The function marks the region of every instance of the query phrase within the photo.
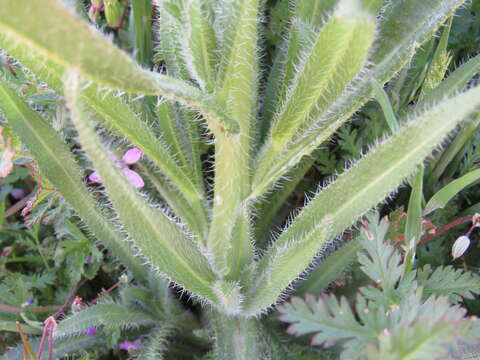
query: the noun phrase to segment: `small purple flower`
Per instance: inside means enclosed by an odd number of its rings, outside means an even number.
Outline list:
[[[93,264],[93,257],[91,256],[87,256],[87,258],[85,260],[86,264],[90,265]]]
[[[20,200],[24,198],[26,194],[24,190],[19,188],[13,188],[10,193],[12,197],[16,200]]]
[[[141,188],[144,186],[144,182],[140,175],[136,172],[130,169],[127,165],[131,165],[136,163],[140,160],[144,153],[138,148],[134,148],[125,152],[122,158],[120,159],[115,155],[109,151],[109,156],[115,164],[121,171],[125,177],[133,186],[137,188]],[[98,183],[102,181],[99,173],[96,171],[89,175],[89,180]]]
[[[131,350],[137,350],[141,348],[142,347],[142,343],[140,339],[138,339],[133,342],[127,341],[126,341],[119,344],[119,348],[122,350],[130,351]]]
[[[88,328],[86,331],[86,335],[89,336],[94,336],[96,333],[96,328]]]
[[[34,301],[33,298],[31,298],[27,299],[23,304],[22,302],[21,307],[24,307],[22,308],[29,306],[31,306],[32,305]]]

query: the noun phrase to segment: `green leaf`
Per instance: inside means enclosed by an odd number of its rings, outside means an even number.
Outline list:
[[[152,4],[151,0],[139,0],[131,2],[132,10],[130,19],[132,26],[134,38],[134,42],[135,56],[138,62],[144,66],[149,66],[151,62],[152,48],[153,43],[152,42]]]
[[[427,104],[435,103],[464,89],[468,83],[480,70],[480,55],[477,56],[464,63],[456,69],[434,89],[427,94],[418,104],[418,106],[424,106]]]
[[[251,138],[253,134],[252,124],[256,114],[258,61],[256,52],[258,39],[259,13],[259,0],[242,0],[235,4],[237,16],[235,30],[230,40],[228,56],[224,60],[223,78],[216,92],[216,96],[219,102],[224,105],[229,116],[240,124],[240,134],[233,136],[221,134],[215,138],[215,181],[212,219],[208,242],[208,248],[213,254],[217,271],[231,279],[235,279],[243,266],[251,261],[253,254],[253,247],[249,235],[250,222],[248,205],[244,201],[250,190],[250,172]],[[241,231],[233,232],[238,223],[241,227]]]
[[[474,183],[480,179],[480,169],[476,169],[478,170],[471,171],[462,177],[451,182],[435,194],[428,202],[422,215],[427,215],[438,209],[444,208],[451,199],[465,188]]]
[[[191,292],[215,303],[215,297],[212,291],[212,283],[215,277],[205,257],[200,251],[193,239],[189,238],[183,233],[178,224],[159,209],[155,209],[152,204],[148,203],[133,187],[107,156],[90,120],[85,116],[84,109],[80,101],[78,72],[72,71],[66,83],[66,94],[73,121],[78,132],[81,145],[101,177],[109,197],[122,223],[125,227],[138,251],[154,269]]]
[[[339,300],[332,295],[328,295],[321,297],[316,297],[308,294],[304,300],[297,297],[292,297],[289,303],[285,303],[277,307],[278,311],[281,313],[280,320],[291,324],[287,330],[288,333],[296,336],[313,333],[318,333],[312,340],[312,345],[318,345],[328,340],[333,340],[336,342],[343,340],[358,339],[365,342],[374,338],[375,334],[366,326],[358,322],[350,305],[344,297]]]
[[[29,149],[31,154],[35,157],[40,169],[48,179],[78,213],[81,218],[97,239],[108,248],[117,259],[131,270],[138,279],[146,279],[146,269],[141,265],[141,261],[132,254],[130,246],[113,225],[109,222],[99,206],[85,187],[82,181],[83,175],[65,144],[55,131],[12,90],[4,83],[0,81],[0,108],[11,126],[21,140]]]
[[[375,23],[373,17],[360,6],[348,0],[342,0],[328,22],[323,26],[304,60],[300,65],[286,101],[279,109],[274,117],[271,133],[271,139],[273,148],[280,151],[295,134],[298,129],[303,126],[306,119],[313,110],[318,113],[322,113],[344,90],[346,86],[358,73],[365,64],[370,47],[374,39],[375,29]]]
[[[310,229],[297,238],[286,242],[278,240],[273,243],[256,265],[255,269],[249,277],[247,284],[246,297],[243,311],[245,315],[250,316],[256,315],[270,306],[275,303],[284,290],[308,267],[320,250],[321,246],[331,235],[331,217],[327,214],[325,218],[321,219]]]
[[[478,295],[480,292],[480,278],[476,275],[470,272],[464,271],[461,269],[456,269],[451,266],[442,267],[438,267],[433,270],[428,264],[424,268],[417,270],[417,278],[419,286],[422,286],[424,290],[424,297],[427,298],[432,295],[448,295],[451,302],[461,302],[465,298],[473,299],[473,295]]]
[[[315,228],[317,222],[327,215],[331,215],[333,220],[332,235],[336,235],[356,221],[359,217],[381,201],[399,186],[415,169],[445,138],[459,123],[480,105],[480,88],[476,88],[449,100],[445,101],[437,106],[413,119],[390,138],[374,148],[353,166],[320,192],[314,198],[295,219],[289,227],[282,233],[277,242],[288,243]],[[323,244],[319,242],[319,249]]]
[[[177,187],[195,211],[198,217],[206,218],[203,202],[203,194],[202,189],[197,187],[191,180],[175,159],[175,155],[168,148],[164,141],[156,136],[149,127],[122,99],[111,94],[102,95],[93,87],[89,87],[81,92],[82,97],[92,110],[94,110],[111,128],[124,136],[136,146],[140,148],[161,170]],[[160,120],[175,121],[174,119],[166,119],[164,118]],[[174,136],[179,137],[182,135],[178,133]]]
[[[66,338],[54,342],[53,349],[54,358],[60,358],[71,354],[81,350],[90,349],[100,346],[105,346],[105,342],[98,336],[79,336],[81,337],[70,338]],[[0,356],[0,360],[17,360],[23,358],[23,345],[19,343],[15,348]],[[32,348],[37,349],[40,342],[40,337],[35,339],[31,340]],[[45,350],[41,360],[47,360],[48,354]]]
[[[341,97],[303,133],[304,135],[291,144],[273,159],[257,166],[262,168],[254,176],[252,193],[251,198],[258,198],[267,191],[305,157],[310,154],[322,143],[328,139],[363,105],[371,98],[371,79],[375,79],[381,84],[386,83],[406,64],[421,44],[430,38],[438,28],[465,0],[430,0],[424,1],[419,5],[418,0],[399,0],[387,6],[382,16],[383,20],[378,36],[380,41],[372,56],[374,64],[366,75],[353,84],[351,90],[346,95]]]
[[[405,239],[408,246],[408,250],[405,256],[405,268],[406,274],[411,272],[413,265],[413,260],[415,257],[415,252],[416,246],[420,240],[423,228],[422,224],[423,218],[422,219],[423,199],[423,186],[424,168],[422,164],[415,174],[411,183],[412,189],[408,204],[407,218],[405,228]]]
[[[221,108],[212,98],[204,94],[198,89],[183,81],[164,75],[147,72],[136,65],[130,58],[92,28],[88,26],[78,19],[57,0],[7,0],[0,3],[0,28],[3,34],[12,41],[24,46],[44,57],[65,68],[78,68],[82,75],[100,85],[104,85],[113,89],[147,95],[159,95],[169,99],[197,109],[204,114],[214,132],[220,131],[236,133],[239,125],[226,117]],[[36,21],[32,21],[31,14],[35,14]],[[16,16],[8,16],[13,12]],[[69,30],[65,32],[65,25]],[[50,31],[43,31],[46,27]],[[62,18],[62,22],[57,21]]]
[[[320,264],[318,268],[309,273],[307,279],[301,283],[295,292],[296,295],[301,296],[310,293],[308,294],[318,295],[325,291],[329,285],[335,281],[345,270],[349,266],[357,260],[357,254],[361,248],[360,240],[357,238],[350,241],[333,252]]]
[[[389,99],[388,95],[380,84],[376,80],[372,80],[372,88],[376,98],[381,107],[383,111],[384,116],[390,129],[392,133],[398,130],[399,126],[398,121],[392,106]]]
[[[215,67],[216,63],[215,58],[216,39],[213,29],[202,12],[200,0],[188,0],[184,2],[183,15],[185,18],[185,38],[180,40],[184,49],[183,53],[187,64],[187,69],[194,80],[199,84],[201,88],[209,92],[213,91],[215,84]]]
[[[123,305],[112,303],[103,303],[88,307],[83,310],[68,317],[60,322],[55,331],[55,339],[60,339],[64,337],[72,337],[85,334],[86,330],[90,328],[102,328],[111,329],[115,328],[126,329],[137,328],[141,326],[154,326],[156,321],[150,314],[131,307],[127,307]]]

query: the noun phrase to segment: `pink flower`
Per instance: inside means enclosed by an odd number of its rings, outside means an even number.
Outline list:
[[[135,340],[134,342],[126,341],[119,344],[119,348],[122,350],[130,351],[131,350],[137,350],[141,348],[142,344],[140,339]]]
[[[96,328],[88,328],[86,331],[86,335],[89,336],[94,336],[96,333]]]
[[[131,165],[136,163],[140,160],[144,153],[138,148],[134,148],[125,152],[122,158],[120,159],[113,154],[114,153],[109,152],[109,156],[125,177],[133,186],[137,188],[141,188],[144,186],[144,182],[140,175],[136,172],[130,169],[127,165]],[[99,183],[103,181],[102,180],[99,173],[96,171],[88,176],[90,181]]]

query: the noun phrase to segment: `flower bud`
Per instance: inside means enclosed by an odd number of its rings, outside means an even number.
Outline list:
[[[91,0],[91,4],[88,12],[90,20],[94,23],[98,23],[100,20],[100,14],[102,10],[103,12],[103,0]]]
[[[119,28],[121,21],[124,4],[117,0],[104,0],[104,7],[105,17],[109,26],[112,28]]]
[[[458,238],[455,242],[452,247],[452,255],[453,259],[457,259],[459,257],[463,255],[470,245],[470,238],[467,236],[463,235]]]

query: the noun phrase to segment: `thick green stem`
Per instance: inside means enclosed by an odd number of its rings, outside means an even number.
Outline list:
[[[217,360],[245,360],[262,359],[261,343],[259,333],[259,327],[256,319],[250,319],[239,317],[230,317],[221,313],[215,312],[211,312],[211,322],[216,336],[215,355]]]

